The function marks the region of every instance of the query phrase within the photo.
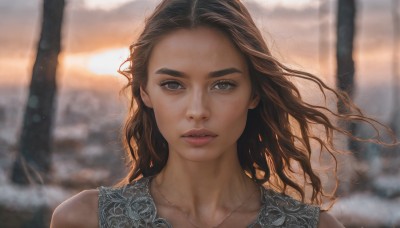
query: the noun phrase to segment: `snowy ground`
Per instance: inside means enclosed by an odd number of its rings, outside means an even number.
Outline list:
[[[347,226],[358,227],[400,227],[400,198],[390,200],[378,197],[370,193],[356,193],[344,198],[339,198],[338,202],[334,206],[330,212],[343,223]]]

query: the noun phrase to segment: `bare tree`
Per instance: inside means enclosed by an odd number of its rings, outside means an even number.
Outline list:
[[[346,92],[351,99],[353,97],[355,86],[354,84],[355,68],[353,57],[355,34],[356,34],[356,26],[355,22],[356,18],[356,0],[338,0],[337,17],[337,41],[336,48],[337,70],[337,88],[341,91]],[[350,139],[347,147],[358,157],[359,146],[357,142]],[[348,113],[351,111],[340,100],[337,105],[339,113]],[[354,122],[346,124],[344,122],[346,128],[355,135],[357,126]]]
[[[354,45],[356,25],[355,26],[356,12],[356,0],[338,0],[337,4],[336,27],[336,54],[337,70],[336,83],[337,89],[348,94],[352,99],[354,92],[355,85],[354,87],[355,66],[353,56]],[[342,172],[347,171],[338,176],[340,180],[337,193],[339,195],[347,195],[354,187],[351,180],[354,176],[354,171],[351,164],[353,159],[351,156],[345,159],[347,165],[341,167]],[[357,143],[348,138],[348,143],[342,146],[348,147],[354,154],[357,158]],[[342,114],[351,112],[341,100],[337,104],[338,112]],[[352,123],[339,122],[342,126],[354,134],[356,125]]]
[[[338,0],[337,23],[337,44],[336,48],[337,66],[337,85],[338,89],[347,93],[351,97],[353,96],[354,88],[354,81],[355,69],[353,57],[353,51],[355,32],[356,4],[355,0]],[[339,104],[338,109],[340,113],[344,113],[348,111],[344,109],[343,105]]]
[[[61,50],[61,31],[65,0],[43,0],[42,23],[40,38],[38,43],[36,59],[33,67],[32,78],[30,83],[29,94],[26,105],[22,129],[19,141],[19,147],[17,156],[13,167],[11,179],[14,183],[23,184],[27,184],[31,181],[38,181],[49,172],[51,165],[51,149],[52,139],[51,135],[53,118],[55,109],[55,100],[57,88],[56,85],[56,74],[58,62],[58,57]]]

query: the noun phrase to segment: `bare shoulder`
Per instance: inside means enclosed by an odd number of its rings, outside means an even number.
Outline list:
[[[327,212],[321,212],[320,215],[319,219],[319,223],[318,228],[344,228],[344,226],[334,217]]]
[[[67,227],[69,228],[98,227],[98,198],[99,190],[85,190],[79,193],[60,204],[54,211],[52,216],[50,228],[62,228]]]

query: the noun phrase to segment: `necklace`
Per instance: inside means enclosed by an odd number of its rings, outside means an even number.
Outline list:
[[[168,200],[158,189],[159,188],[155,188],[155,189],[157,192],[170,206],[175,208],[181,212],[185,217],[188,222],[193,226],[197,228],[200,228],[200,226],[198,225],[190,219],[189,214],[189,213],[184,211],[182,208]],[[220,222],[215,225],[212,226],[212,228],[217,228],[223,224],[232,214],[240,208],[256,193],[257,189],[251,193],[246,199],[242,201],[240,205],[236,207],[227,214]]]

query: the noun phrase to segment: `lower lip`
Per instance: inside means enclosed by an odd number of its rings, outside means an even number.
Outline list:
[[[215,137],[216,136],[207,136],[203,137],[183,137],[184,141],[193,146],[203,146],[211,142]]]

